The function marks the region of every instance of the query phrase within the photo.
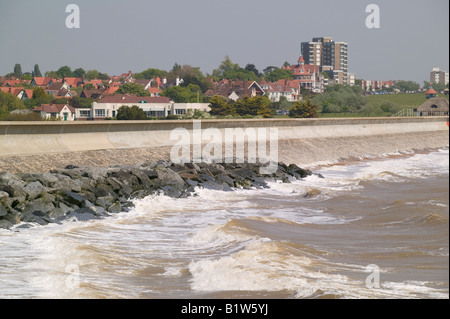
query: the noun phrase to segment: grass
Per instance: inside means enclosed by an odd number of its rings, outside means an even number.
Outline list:
[[[380,104],[385,101],[390,101],[395,103],[405,108],[411,107],[412,108],[418,107],[426,101],[426,97],[424,93],[398,93],[400,94],[395,94],[373,95],[368,95],[367,97],[368,103]],[[438,97],[445,97],[448,101],[449,97],[443,94],[438,94]]]

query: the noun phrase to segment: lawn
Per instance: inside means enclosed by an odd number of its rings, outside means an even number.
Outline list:
[[[426,101],[426,97],[424,93],[401,93],[397,94],[393,94],[373,95],[367,95],[367,99],[369,103],[379,104],[385,101],[390,101],[395,103],[406,108],[411,107],[418,107]],[[445,97],[448,101],[449,97],[443,94],[438,94],[438,97]]]

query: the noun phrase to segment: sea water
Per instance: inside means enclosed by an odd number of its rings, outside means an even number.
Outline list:
[[[9,230],[0,229],[0,298],[449,298],[449,155],[448,148],[433,152],[391,156],[314,167],[312,176],[289,183],[270,182],[267,189],[238,190],[227,192],[199,189],[194,196],[178,200],[157,194],[135,202],[135,207],[132,211],[115,214],[101,220],[81,221],[69,220],[60,224],[17,226]]]

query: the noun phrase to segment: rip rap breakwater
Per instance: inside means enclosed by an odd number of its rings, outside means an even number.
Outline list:
[[[300,179],[312,174],[310,170],[305,170],[293,164],[288,166],[278,162],[277,171],[269,176],[259,174],[261,166],[254,164],[242,164],[232,163],[216,164],[194,163],[178,164],[162,161],[158,162],[144,163],[138,166],[92,167],[81,167],[69,166],[61,170],[53,170],[47,173],[26,173],[17,175],[6,172],[0,172],[0,228],[10,228],[15,224],[22,222],[43,225],[61,221],[68,218],[75,218],[79,220],[87,220],[95,218],[102,218],[118,212],[126,211],[133,206],[133,200],[162,192],[166,195],[175,198],[185,197],[193,194],[195,187],[226,191],[231,191],[235,188],[267,187],[266,178],[288,182],[293,178]]]

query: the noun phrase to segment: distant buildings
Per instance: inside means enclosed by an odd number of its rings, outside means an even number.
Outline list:
[[[445,85],[449,83],[449,73],[441,70],[440,69],[439,67],[434,67],[430,73],[430,81],[432,84],[439,83],[445,84]]]
[[[348,71],[348,44],[345,42],[336,42],[330,37],[317,37],[308,42],[301,42],[301,53],[306,64],[314,65],[320,67],[320,72],[324,72],[327,73],[329,78],[333,79],[335,84],[339,84],[350,85],[350,81]]]

